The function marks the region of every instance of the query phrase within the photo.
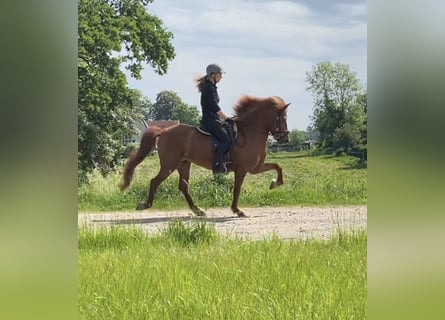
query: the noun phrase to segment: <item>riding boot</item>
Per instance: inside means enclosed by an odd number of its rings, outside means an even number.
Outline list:
[[[227,174],[228,172],[227,168],[224,163],[225,162],[219,161],[215,161],[212,168],[213,174]]]
[[[214,154],[214,163],[213,168],[212,168],[214,173],[227,174],[228,170],[225,164],[224,159],[224,155],[227,148],[225,144],[219,143],[219,144]]]

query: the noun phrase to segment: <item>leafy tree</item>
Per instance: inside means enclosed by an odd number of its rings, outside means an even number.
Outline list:
[[[178,120],[182,123],[193,125],[198,125],[200,120],[200,114],[196,106],[191,106],[184,103],[179,96],[175,92],[171,91],[162,91],[157,95],[155,103],[154,102],[147,114],[147,119],[152,120]]]
[[[148,113],[148,119],[151,120],[178,120],[173,118],[173,109],[182,104],[183,103],[181,99],[175,92],[171,91],[166,91],[166,90],[159,93],[156,97],[156,99]]]
[[[289,132],[289,145],[293,147],[297,147],[299,148],[303,146],[305,142],[308,138],[308,134],[304,131],[294,129]]]
[[[333,148],[338,152],[351,150],[359,144],[360,140],[360,128],[349,123],[345,122],[340,128],[336,128],[334,132],[333,139]]]
[[[348,151],[358,147],[361,141],[361,133],[365,124],[366,115],[362,105],[365,90],[360,84],[354,73],[350,71],[349,66],[338,63],[323,62],[314,66],[311,71],[306,73],[306,80],[309,84],[307,90],[311,90],[314,98],[313,129],[319,133],[318,141],[321,148],[330,150],[341,151]]]
[[[143,119],[148,119],[153,105],[151,101],[148,97],[144,96],[141,93],[139,101],[142,111],[143,115]]]
[[[134,131],[134,123],[143,116],[142,111],[141,96],[128,88],[126,76],[121,70],[121,65],[129,70],[132,77],[141,78],[142,63],[148,63],[159,75],[166,73],[169,61],[176,57],[171,42],[173,35],[164,29],[161,20],[147,13],[146,7],[152,0],[79,0],[78,5],[78,171],[81,182],[92,169],[99,168],[102,173],[107,173],[121,160],[123,136],[131,135]]]
[[[308,137],[308,140],[312,140],[315,141],[319,139],[319,134],[312,126],[308,126],[306,129],[306,133]]]
[[[196,126],[199,125],[200,121],[200,114],[196,106],[186,105],[188,104],[182,104],[173,109],[172,114],[173,119],[177,119],[178,120],[182,123],[188,124]]]

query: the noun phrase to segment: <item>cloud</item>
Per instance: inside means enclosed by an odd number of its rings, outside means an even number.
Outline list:
[[[147,7],[149,12],[159,17],[163,22],[165,27],[174,34],[173,43],[177,56],[170,64],[168,74],[162,77],[156,74],[147,66],[141,81],[130,79],[130,86],[139,89],[153,101],[157,93],[163,90],[173,90],[188,104],[199,105],[199,95],[193,83],[195,77],[204,73],[206,65],[210,63],[220,63],[227,72],[218,87],[221,98],[221,106],[226,113],[232,114],[231,107],[242,94],[265,96],[278,95],[291,102],[288,120],[289,129],[305,130],[309,124],[313,101],[310,92],[306,92],[305,74],[315,64],[321,61],[341,62],[350,65],[352,71],[356,72],[362,83],[366,83],[366,1],[251,1],[239,0],[217,1],[195,0],[188,1],[170,0],[156,0]]]

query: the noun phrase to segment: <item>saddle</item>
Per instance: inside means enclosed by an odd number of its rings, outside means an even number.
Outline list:
[[[223,121],[222,124],[223,129],[225,129],[230,139],[230,146],[224,156],[224,164],[226,168],[230,169],[232,162],[230,158],[230,152],[232,149],[236,140],[238,132],[237,126],[235,122],[233,121]],[[214,154],[218,146],[219,142],[212,134],[201,127],[195,127],[199,133],[206,135],[211,136],[212,152],[213,150]]]

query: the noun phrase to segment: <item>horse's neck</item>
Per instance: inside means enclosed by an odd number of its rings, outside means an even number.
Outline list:
[[[267,140],[267,136],[270,130],[269,120],[263,116],[264,117],[260,117],[256,115],[252,115],[249,117],[247,117],[240,121],[239,125],[241,129],[242,129],[247,132],[251,132],[250,131],[258,133],[259,132],[264,132]]]
[[[267,139],[270,131],[273,127],[275,119],[274,109],[267,106],[262,106],[258,108],[251,109],[240,118],[238,125],[241,131],[244,133],[246,141],[246,145],[254,145],[265,146],[267,143]]]
[[[238,134],[238,139],[241,137],[246,140],[242,144],[247,147],[252,146],[260,146],[264,145],[265,146],[267,142],[267,138],[269,134],[269,130],[264,126],[258,125],[260,124],[253,122],[249,122],[248,120],[238,124],[239,130],[242,134]]]

